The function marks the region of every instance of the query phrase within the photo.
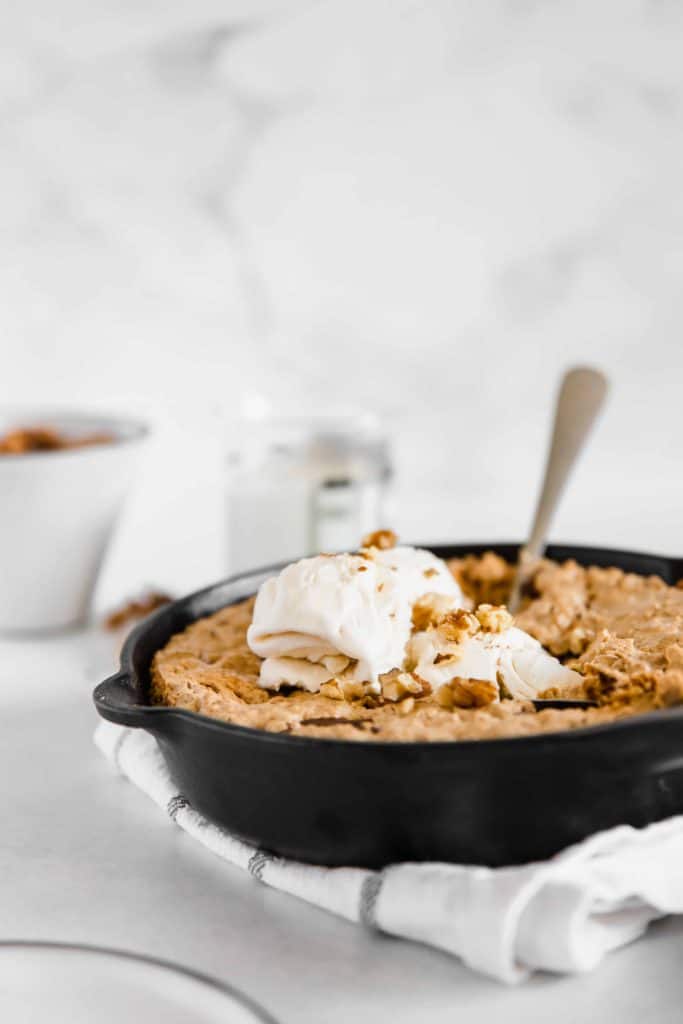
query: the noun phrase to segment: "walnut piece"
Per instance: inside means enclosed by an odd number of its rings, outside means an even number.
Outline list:
[[[349,702],[356,700],[362,700],[371,695],[371,691],[369,685],[365,683],[351,680],[336,680],[342,691],[344,699]]]
[[[452,608],[453,599],[447,595],[430,592],[423,595],[414,603],[412,611],[412,622],[414,631],[424,631],[431,627],[436,626]]]
[[[449,612],[441,618],[436,628],[441,639],[447,643],[460,643],[467,638],[476,634],[480,629],[480,624],[475,615],[463,609],[459,609]]]
[[[415,704],[415,699],[412,695],[397,703],[397,712],[401,715],[408,715],[414,710]]]
[[[415,678],[412,674],[395,669],[380,675],[380,682],[384,699],[393,702],[398,702],[411,695],[422,695],[425,691],[425,682]]]
[[[109,630],[115,630],[130,622],[144,617],[173,600],[171,596],[162,592],[148,591],[139,597],[130,600],[108,614],[104,622],[105,628]]]
[[[477,708],[484,707],[494,702],[498,696],[498,688],[496,684],[487,680],[471,679],[466,679],[455,677],[449,682],[444,684],[437,690],[436,699],[440,706],[449,709],[454,707],[465,708]]]
[[[331,681],[322,684],[320,688],[320,695],[335,700],[344,700],[345,695],[340,686],[336,681]]]
[[[504,605],[500,605],[496,606],[491,604],[481,604],[475,609],[474,613],[482,629],[487,632],[494,633],[499,633],[511,627],[514,621],[512,616]]]
[[[504,603],[509,596],[511,586],[515,571],[515,567],[509,564],[500,556],[490,551],[482,555],[470,555],[460,559],[449,560],[448,566],[461,586],[465,594],[477,604],[486,602],[494,604]]]
[[[396,546],[398,538],[394,531],[387,529],[382,529],[372,532],[364,537],[361,544],[361,548],[376,548],[382,550],[387,550]]]
[[[93,445],[112,443],[115,439],[113,435],[102,432],[94,433],[77,438],[68,437],[49,427],[38,426],[15,429],[0,437],[0,454],[19,455],[34,452],[46,452],[77,448]]]

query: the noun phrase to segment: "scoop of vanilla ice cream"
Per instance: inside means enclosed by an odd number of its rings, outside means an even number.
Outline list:
[[[267,689],[277,689],[283,684],[295,685],[316,692],[325,681],[337,677],[369,684],[379,693],[379,675],[403,664],[406,646],[410,637],[412,604],[423,593],[436,592],[452,595],[454,607],[463,599],[460,590],[444,562],[427,552],[405,547],[382,551],[372,548],[368,557],[346,554],[307,558],[288,566],[277,576],[266,581],[259,590],[247,639],[249,648],[264,659],[258,684]]]
[[[344,554],[307,558],[288,566],[277,576],[266,581],[259,590],[247,639],[250,648],[264,660],[259,683],[265,688],[277,689],[283,683],[295,684],[309,690],[318,690],[322,683],[338,674],[339,660],[330,667],[324,660],[342,657],[358,661],[348,678],[375,683],[379,674],[402,663],[410,626],[411,609],[403,598],[395,573],[385,566],[358,556]]]
[[[398,546],[390,549],[369,548],[369,557],[376,563],[386,566],[400,577],[400,585],[406,598],[412,604],[425,593],[436,593],[453,597],[453,607],[463,607],[466,603],[461,590],[445,562],[427,550],[405,546]]]
[[[443,641],[437,629],[416,634],[411,641],[411,656],[416,663],[415,672],[435,689],[455,678],[487,680],[499,686],[501,682],[512,697],[531,700],[548,687],[568,687],[581,681],[581,675],[567,668],[545,650],[537,640],[519,628],[512,626],[498,633],[480,632],[466,638],[456,645]]]

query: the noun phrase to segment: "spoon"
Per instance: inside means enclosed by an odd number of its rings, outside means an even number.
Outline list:
[[[519,553],[517,568],[508,605],[510,612],[514,614],[519,610],[522,592],[545,551],[547,538],[555,512],[574,465],[585,443],[607,395],[608,381],[604,373],[589,367],[577,367],[566,372],[562,381],[556,403],[553,431],[542,485],[529,538]],[[536,709],[556,706],[589,707],[595,702],[580,700],[547,701],[535,700]]]
[[[577,367],[568,371],[563,378],[556,403],[553,432],[542,485],[529,538],[519,553],[517,569],[508,604],[509,611],[514,615],[519,609],[522,590],[544,553],[551,522],[575,462],[582,449],[606,397],[608,386],[607,377],[599,371],[588,367]]]

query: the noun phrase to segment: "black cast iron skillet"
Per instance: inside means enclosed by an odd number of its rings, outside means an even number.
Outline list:
[[[241,838],[280,855],[319,864],[378,867],[399,861],[437,860],[498,866],[545,858],[596,831],[624,822],[638,827],[683,811],[683,706],[584,729],[522,738],[451,742],[398,742],[342,741],[276,734],[225,723],[189,711],[148,705],[150,659],[171,637],[196,619],[250,596],[273,569],[238,576],[172,603],[146,619],[131,634],[123,648],[121,670],[94,690],[95,707],[104,718],[126,726],[144,728],[155,736],[180,791],[197,810]],[[655,574],[672,584],[683,576],[683,560],[605,549],[555,545],[548,549],[548,556],[561,561],[570,557],[585,565],[614,566],[640,574]],[[515,559],[518,545],[494,543],[431,547],[442,558],[494,550],[508,559]]]

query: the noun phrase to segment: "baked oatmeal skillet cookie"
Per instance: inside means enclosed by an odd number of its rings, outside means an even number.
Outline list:
[[[100,715],[118,724],[146,730],[155,737],[181,800],[234,835],[279,855],[321,864],[377,867],[401,860],[436,860],[498,865],[544,858],[594,832],[621,823],[640,826],[683,811],[683,706],[675,707],[680,682],[673,628],[679,606],[674,584],[683,574],[683,560],[593,548],[550,546],[543,580],[516,623],[525,633],[532,608],[547,658],[567,671],[581,658],[602,705],[589,713],[544,711],[534,716],[524,699],[502,696],[481,708],[464,708],[456,687],[452,708],[413,693],[391,701],[392,693],[330,700],[335,722],[311,723],[296,732],[247,727],[181,706],[154,703],[151,665],[173,651],[203,671],[215,669],[244,679],[245,690],[266,658],[253,655],[243,641],[252,615],[248,601],[277,570],[262,570],[220,583],[161,608],[132,632],[123,648],[121,670],[96,688],[95,703]],[[473,605],[503,603],[518,545],[491,543],[437,546],[433,553],[452,564]],[[413,697],[414,707],[429,703],[435,720],[446,714],[458,741],[437,738],[397,741],[373,732],[365,722],[339,722],[337,716],[356,719],[372,714],[403,721],[397,706]],[[539,660],[523,658],[516,673],[498,633],[494,642],[470,641],[469,658],[484,645],[484,669],[500,656],[506,677],[514,687],[539,679]],[[241,606],[229,628],[235,649],[227,655],[218,629],[201,646],[187,647],[188,627]],[[612,583],[623,593],[621,616],[642,612],[642,630],[631,645],[600,583]],[[573,574],[574,624],[564,621],[569,608],[556,605],[552,582]],[[293,689],[264,690],[257,704],[302,703],[306,697]],[[491,740],[462,738],[476,717],[491,726]],[[597,620],[600,615],[613,617],[608,636],[616,638],[610,652]],[[220,691],[202,684],[207,699],[221,698]],[[509,717],[516,731],[502,732]],[[659,633],[656,618],[669,623]]]
[[[171,638],[153,659],[151,695],[155,703],[181,708],[242,726],[299,736],[382,741],[438,741],[523,736],[604,723],[683,702],[683,591],[654,576],[640,576],[614,567],[602,568],[545,560],[536,571],[521,611],[514,621],[504,606],[513,574],[512,565],[493,552],[452,559],[446,563],[419,549],[398,547],[389,530],[368,537],[356,555],[321,556],[292,565],[262,587],[258,599],[250,598],[198,620]],[[586,697],[595,708],[535,711],[531,700],[537,697]]]

